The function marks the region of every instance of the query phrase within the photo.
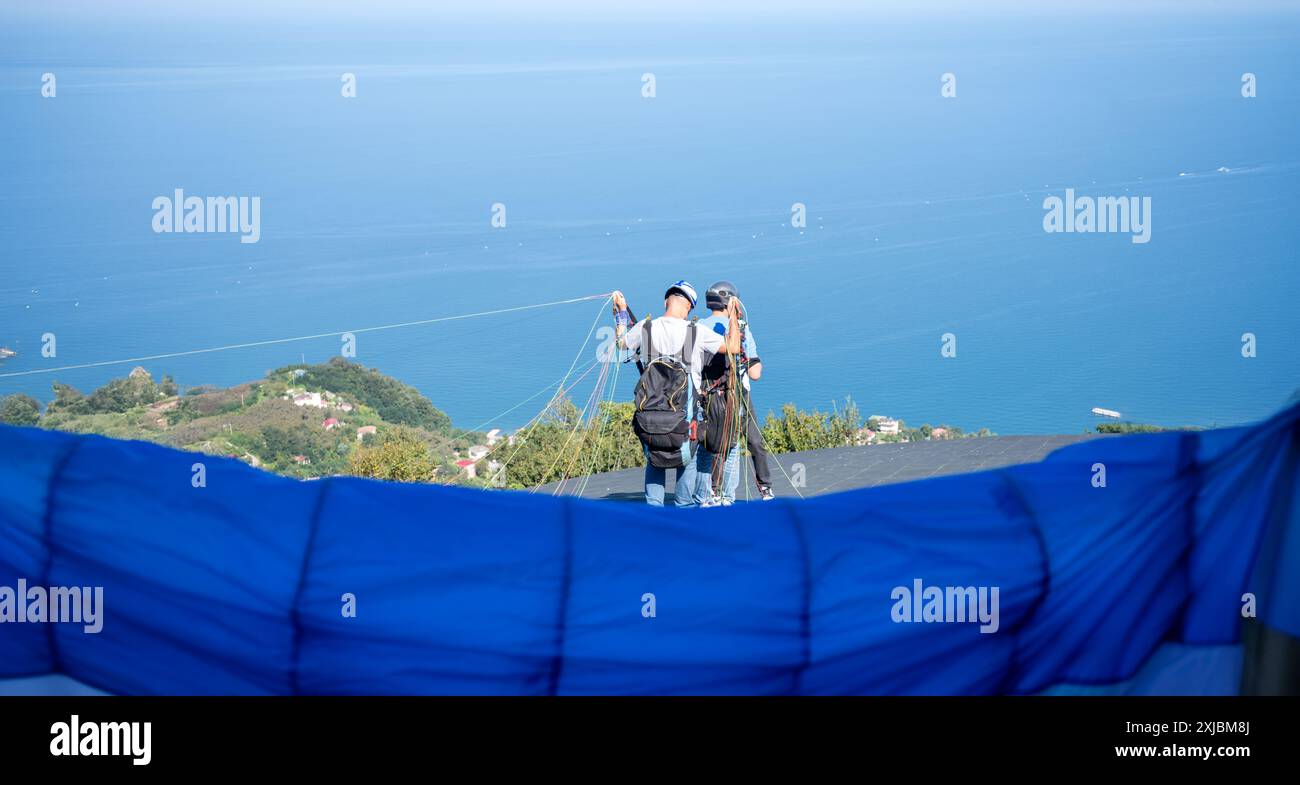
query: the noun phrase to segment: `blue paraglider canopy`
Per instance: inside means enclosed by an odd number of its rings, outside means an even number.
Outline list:
[[[303,483],[236,462],[141,443],[23,428],[0,427],[0,679],[60,674],[105,692],[130,694],[469,693],[989,694],[1097,689],[1172,692],[1235,692],[1240,679],[1242,618],[1300,636],[1299,405],[1253,427],[1094,439],[1058,450],[1039,463],[829,495],[693,513],[519,493],[335,478]],[[204,464],[204,483],[194,483],[196,462]],[[64,620],[79,601],[83,618]]]

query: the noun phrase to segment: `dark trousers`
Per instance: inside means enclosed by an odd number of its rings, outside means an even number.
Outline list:
[[[743,402],[746,412],[747,427],[746,432],[747,445],[752,458],[756,482],[761,486],[771,486],[770,468],[768,455],[756,414],[753,408],[749,390],[742,389]]]

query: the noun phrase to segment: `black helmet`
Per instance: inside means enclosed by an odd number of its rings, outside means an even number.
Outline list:
[[[734,284],[724,280],[716,282],[710,286],[706,292],[706,307],[712,311],[724,310],[732,298],[738,296],[738,292]]]

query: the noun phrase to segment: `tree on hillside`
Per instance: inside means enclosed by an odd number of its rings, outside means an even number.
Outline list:
[[[375,444],[365,444],[354,449],[349,457],[348,472],[355,476],[402,482],[428,482],[432,480],[437,464],[428,443],[421,439],[416,433],[406,429],[396,429],[382,436]]]
[[[92,412],[103,413],[122,413],[136,407],[148,405],[157,402],[162,395],[159,388],[148,373],[141,368],[133,369],[129,376],[112,380],[92,393],[86,401]]]
[[[13,394],[0,399],[0,422],[10,425],[23,426],[32,426],[38,423],[40,415],[40,405],[38,401],[30,396],[23,394]]]
[[[60,382],[53,382],[52,389],[56,398],[47,405],[47,414],[64,413],[74,415],[91,413],[91,409],[87,400],[83,393],[71,386]]]
[[[295,457],[301,455],[310,461],[318,470],[326,468],[322,466],[332,455],[338,442],[337,437],[317,427],[305,426],[292,427],[276,426],[269,426],[262,429],[260,435],[262,444],[255,447],[255,451],[266,463],[279,467],[288,467],[296,464]]]

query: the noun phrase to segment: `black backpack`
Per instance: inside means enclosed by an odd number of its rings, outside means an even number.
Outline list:
[[[647,319],[644,323],[640,354],[648,360],[635,389],[635,412],[633,418],[633,430],[648,451],[650,463],[658,468],[675,468],[683,466],[681,448],[689,438],[689,425],[686,415],[691,379],[689,369],[696,338],[697,325],[693,322],[689,325],[681,353],[673,355],[656,354],[652,341],[652,321]]]

